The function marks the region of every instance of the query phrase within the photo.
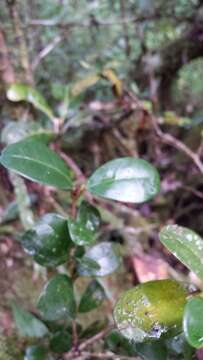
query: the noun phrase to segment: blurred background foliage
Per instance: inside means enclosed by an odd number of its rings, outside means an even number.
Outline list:
[[[123,247],[125,265],[118,277],[109,279],[113,300],[125,288],[139,282],[172,276],[179,280],[190,280],[203,289],[202,283],[161,246],[158,240],[158,231],[163,224],[176,222],[193,229],[203,236],[202,207],[203,192],[201,159],[203,150],[202,133],[203,111],[202,103],[203,93],[202,79],[203,71],[203,0],[35,0],[1,0],[0,15],[0,63],[1,147],[28,135],[40,135],[47,142],[52,141],[56,150],[61,151],[78,165],[86,177],[105,161],[122,156],[140,156],[153,163],[158,169],[162,177],[162,193],[151,203],[137,206],[106,203],[98,204],[104,224],[98,239],[119,242]],[[0,282],[0,290],[3,295],[0,300],[0,326],[4,335],[12,336],[14,327],[10,313],[9,300],[15,297],[32,309],[33,299],[27,285],[33,275],[37,291],[45,274],[38,269],[33,270],[31,262],[19,247],[16,234],[47,211],[69,212],[71,198],[62,191],[56,192],[28,182],[12,178],[1,167],[0,188],[0,270],[4,271],[5,276]],[[27,84],[41,93],[43,98],[31,92],[32,98],[25,95],[21,102],[13,102],[7,91],[12,83]],[[157,132],[145,110],[152,114],[163,133]],[[167,138],[168,133],[173,137],[172,141]],[[93,319],[84,319],[89,324]]]

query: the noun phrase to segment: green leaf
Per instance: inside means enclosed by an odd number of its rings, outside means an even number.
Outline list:
[[[196,273],[199,278],[203,279],[203,242],[202,238],[193,231],[187,228],[176,225],[167,225],[161,230],[160,235],[160,240],[173,254],[176,257],[186,266],[192,271]]]
[[[50,129],[42,128],[40,124],[35,122],[30,121],[28,122],[23,122],[9,121],[5,126],[2,131],[1,134],[1,138],[2,142],[8,145],[22,140],[23,139],[28,137],[33,139],[38,140],[47,144],[48,143],[54,138],[54,133],[49,130]]]
[[[69,189],[72,187],[72,182],[70,176],[70,171],[63,160],[53,151],[45,145],[39,141],[33,140],[29,138],[10,145],[5,148],[2,153],[0,159],[0,163],[10,170],[12,170],[17,173],[29,179],[40,183],[49,185],[54,186],[58,188]]]
[[[191,346],[197,348],[202,348],[203,346],[203,299],[199,297],[195,297],[197,298],[191,298],[188,302],[185,307],[183,321],[183,328],[186,339]]]
[[[24,355],[24,360],[45,360],[47,359],[46,355],[46,351],[42,346],[35,345],[28,347],[26,350],[25,357]]]
[[[194,348],[190,346],[186,340],[186,339],[183,332],[182,333],[165,341],[168,350],[169,356],[170,354],[172,358],[175,354],[175,356],[181,359],[188,360],[192,360],[193,358]]]
[[[40,296],[38,300],[37,306],[42,315],[44,319],[51,321],[74,318],[75,317],[76,307],[74,295],[73,291],[73,287],[71,279],[67,276],[63,274],[57,274],[49,280],[49,281],[45,286],[43,291]]]
[[[46,266],[57,266],[61,264],[66,262],[69,251],[73,244],[68,231],[66,219],[59,215],[52,213],[43,216],[32,229],[25,232],[21,239],[21,242],[26,252],[30,255],[34,256],[34,260],[41,265]]]
[[[89,179],[87,185],[88,189],[92,194],[109,199],[132,203],[141,203],[147,201],[155,196],[160,191],[160,179],[157,170],[145,160],[127,157],[110,161],[97,169]]]
[[[83,313],[88,312],[100,306],[105,298],[105,292],[103,288],[98,281],[94,280],[90,282],[90,283],[87,287],[80,301],[79,308],[79,312]]]
[[[93,232],[97,231],[100,225],[101,220],[99,211],[93,206],[85,201],[83,201],[80,206],[79,209],[77,219],[79,223],[83,224],[86,228],[88,230]]]
[[[26,311],[19,306],[13,302],[12,304],[12,308],[13,314],[17,328],[18,328],[22,336],[35,337],[40,337],[38,338],[45,336],[49,331],[45,324],[40,320],[36,317],[30,313]]]
[[[147,344],[137,344],[136,347],[137,352],[140,357],[144,360],[167,360],[168,358],[167,353],[167,349],[164,343],[162,342],[153,342],[155,343]]]
[[[109,333],[104,340],[104,343],[105,347],[114,353],[124,355],[132,356],[134,357],[137,353],[135,346],[136,345],[135,343],[130,341],[123,336],[116,330],[115,329],[110,332]]]
[[[73,242],[77,245],[81,246],[88,245],[95,241],[96,236],[96,232],[100,224],[100,216],[99,212],[96,208],[84,201],[83,201],[80,206],[77,217],[76,221],[75,221],[71,219],[68,220],[68,226],[71,238]]]
[[[94,321],[86,327],[80,335],[80,338],[84,339],[85,338],[90,338],[94,336],[103,330],[106,329],[109,323],[108,319],[104,316],[101,320],[96,320]]]
[[[100,265],[96,261],[92,259],[85,256],[85,255],[81,258],[77,257],[78,265],[78,272],[80,276],[92,276],[101,269]]]
[[[50,347],[53,352],[58,353],[63,353],[67,352],[71,349],[72,343],[72,336],[69,331],[65,330],[61,330],[63,331],[58,331],[52,335],[50,343]]]
[[[113,272],[118,268],[121,263],[121,259],[118,253],[116,246],[109,242],[102,242],[87,250],[87,251],[79,264],[78,271],[81,276],[105,276]]]
[[[123,293],[119,299],[114,309],[114,319],[117,326],[122,335],[131,340],[138,343],[149,342],[178,334],[182,329],[182,320],[184,307],[186,303],[187,292],[179,283],[174,280],[167,279],[167,280],[150,281],[139,285]]]
[[[7,91],[7,97],[10,101],[17,102],[22,101],[26,101],[30,103],[36,108],[45,113],[48,117],[52,119],[54,117],[53,112],[40,92],[30,86],[26,84],[19,84],[15,83],[11,85]]]

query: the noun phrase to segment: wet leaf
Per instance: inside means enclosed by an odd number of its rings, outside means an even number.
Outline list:
[[[40,92],[30,86],[26,84],[20,84],[15,83],[10,86],[7,92],[7,98],[11,101],[15,102],[22,101],[26,101],[30,103],[36,108],[45,113],[48,117],[53,118],[54,116],[51,109],[44,98]]]
[[[61,216],[53,213],[51,213],[43,216],[32,229],[25,232],[21,239],[21,242],[25,250],[29,255],[34,256],[34,260],[41,265],[46,266],[57,266],[61,264],[66,262],[68,255],[69,251],[73,244],[70,238],[67,226],[67,220]]]
[[[80,276],[90,276],[97,272],[101,269],[100,265],[96,261],[92,259],[87,257],[85,255],[81,258],[77,258],[78,264],[78,272]]]
[[[94,232],[97,231],[100,225],[100,220],[101,222],[99,210],[93,206],[85,201],[83,201],[80,206],[79,209],[77,218],[80,223],[84,224],[86,228],[90,231]]]
[[[83,313],[88,312],[100,306],[105,298],[105,292],[103,288],[98,281],[94,280],[90,282],[90,283],[87,287],[80,301],[79,308],[79,312]]]
[[[0,163],[7,168],[33,181],[57,187],[57,188],[70,189],[72,185],[72,182],[70,176],[70,171],[63,160],[56,153],[50,149],[45,145],[39,141],[38,141],[29,138],[10,145],[5,148],[1,154]]]
[[[203,346],[203,299],[199,297],[195,297],[197,298],[191,298],[188,302],[185,307],[183,321],[183,328],[186,339],[191,346],[197,348],[202,348]]]
[[[154,197],[160,191],[160,179],[157,170],[145,160],[127,157],[113,160],[105,164],[95,171],[88,181],[88,189],[92,194],[109,199],[132,203],[142,203]]]
[[[73,291],[73,287],[71,279],[67,276],[63,274],[58,274],[53,276],[45,286],[43,291],[40,296],[38,300],[37,306],[42,315],[44,319],[51,321],[55,321],[56,320],[74,318],[75,316],[76,307],[74,295]]]
[[[40,320],[29,312],[23,309],[15,303],[13,301],[12,306],[12,310],[16,325],[22,336],[35,337],[39,338],[45,336],[49,331],[45,324]]]
[[[176,225],[167,225],[161,230],[160,235],[160,239],[163,244],[172,252],[174,256],[178,258],[179,260],[199,277],[203,280],[203,241],[201,237],[193,231],[187,228]]]
[[[71,349],[72,343],[72,336],[69,331],[65,330],[61,330],[63,331],[58,331],[52,335],[50,343],[50,347],[53,352],[58,353],[63,353],[67,352]]]
[[[72,220],[73,219],[68,219],[68,226],[71,238],[73,242],[77,245],[81,246],[88,245],[95,241],[96,236],[96,232],[100,224],[100,215],[97,209],[91,205],[84,201],[83,201],[79,209],[76,221]]]
[[[87,250],[79,265],[78,271],[81,276],[105,276],[113,272],[118,268],[121,263],[121,259],[118,253],[116,246],[109,242],[102,242]]]
[[[150,281],[139,285],[129,290],[122,294],[117,303],[114,310],[114,318],[117,326],[122,335],[129,339],[140,343],[159,339],[163,337],[170,336],[177,334],[182,330],[182,318],[187,294],[185,289],[178,283],[174,280],[167,280]]]
[[[47,359],[46,355],[46,351],[42,346],[35,345],[28,347],[26,350],[25,357],[24,355],[24,360],[45,360]]]

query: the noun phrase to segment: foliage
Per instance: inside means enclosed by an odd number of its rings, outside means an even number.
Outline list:
[[[0,235],[3,239],[0,249],[6,255],[10,252],[10,238],[16,247],[14,258],[28,267],[33,263],[33,279],[43,279],[44,284],[37,301],[33,299],[34,304],[23,304],[21,292],[11,285],[12,298],[17,297],[10,304],[17,329],[21,337],[18,346],[23,349],[24,360],[42,360],[137,357],[147,360],[190,359],[203,347],[202,290],[203,270],[202,209],[202,103],[201,68],[203,22],[201,1],[195,0],[164,1],[159,0],[113,1],[84,0],[38,1],[27,3],[23,0],[7,1],[0,15],[2,23],[0,30],[0,96],[2,125],[0,162],[1,166],[0,196],[4,209],[0,208]],[[165,260],[163,268],[157,264],[157,253]],[[8,268],[12,262],[8,255],[4,257]],[[8,322],[6,315],[0,323]],[[8,348],[4,351],[10,360]]]

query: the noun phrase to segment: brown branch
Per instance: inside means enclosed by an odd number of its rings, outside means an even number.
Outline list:
[[[79,350],[82,351],[91,345],[100,340],[104,338],[111,330],[115,328],[115,327],[116,326],[112,325],[107,328],[108,329],[103,330],[91,338],[85,341],[79,346]]]
[[[91,338],[86,340],[76,347],[74,345],[71,351],[64,355],[64,360],[80,359],[84,358],[85,359],[87,358],[83,356],[83,350],[92,345],[96,342],[99,341],[105,337],[114,327],[114,325],[110,325],[108,328],[100,332]]]
[[[6,43],[5,39],[5,35],[3,29],[0,28],[0,78],[2,78],[2,82],[5,84],[10,84],[14,82],[15,82],[15,76],[13,68],[10,60],[9,53]]]
[[[20,59],[20,63],[22,68],[24,72],[23,76],[24,76],[27,82],[32,84],[33,83],[33,79],[31,67],[30,65],[28,52],[27,45],[24,33],[22,29],[23,27],[21,23],[21,22],[18,10],[18,0],[6,0],[10,15],[12,22],[16,43],[19,47]]]
[[[84,357],[78,358],[75,359],[78,360],[94,358],[100,359],[104,359],[111,360],[109,359],[122,360],[141,360],[141,358],[139,357],[130,357],[121,355],[117,355],[111,352],[107,351],[106,353],[94,353],[84,352],[80,355]]]
[[[203,164],[198,154],[197,153],[192,151],[189,147],[179,140],[170,134],[166,133],[163,132],[158,125],[156,119],[155,120],[154,116],[150,115],[151,121],[157,135],[159,136],[160,140],[174,147],[184,153],[190,158],[191,158],[201,173],[203,173]]]

